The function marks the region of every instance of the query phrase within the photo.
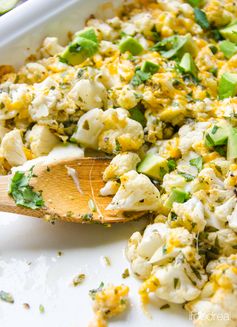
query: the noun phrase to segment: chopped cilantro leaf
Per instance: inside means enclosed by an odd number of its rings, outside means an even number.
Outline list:
[[[175,170],[175,169],[177,165],[174,159],[168,159],[168,164],[169,172],[170,172],[174,170]]]
[[[35,176],[33,174],[33,166],[28,173],[17,171],[12,178],[9,193],[13,198],[15,202],[17,205],[33,209],[38,209],[43,207],[44,206],[44,202],[41,193],[33,190],[32,186],[29,185],[30,179]]]
[[[138,122],[144,127],[146,126],[146,119],[143,112],[139,106],[137,106],[129,110],[130,115],[131,119],[132,119]]]
[[[138,86],[146,81],[151,77],[151,73],[144,72],[139,69],[137,69],[137,70],[131,81],[131,84],[134,86]]]
[[[193,179],[196,177],[192,175],[187,173],[182,172],[178,172],[178,174],[184,177],[187,182],[188,180],[188,182],[193,180]]]
[[[194,8],[194,13],[196,22],[205,30],[209,29],[210,25],[205,12],[202,10],[198,8]]]

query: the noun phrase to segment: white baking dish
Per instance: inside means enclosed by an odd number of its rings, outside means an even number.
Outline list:
[[[13,294],[15,301],[13,305],[6,303],[0,302],[0,327],[7,327],[80,327],[87,326],[92,316],[91,303],[88,293],[89,289],[97,287],[101,281],[113,283],[124,283],[130,286],[131,309],[128,313],[111,322],[111,326],[165,326],[187,327],[192,325],[184,311],[172,305],[172,309],[160,312],[158,308],[162,302],[150,309],[154,319],[150,319],[141,311],[137,291],[140,284],[132,277],[122,280],[121,273],[129,266],[123,255],[123,250],[131,233],[144,226],[144,222],[132,223],[107,228],[96,225],[77,225],[58,223],[54,226],[39,220],[2,213],[0,219],[0,288]],[[12,64],[18,67],[28,55],[35,52],[46,35],[59,36],[61,43],[66,41],[68,31],[75,31],[81,27],[86,17],[95,12],[97,7],[104,0],[29,0],[28,2],[0,18],[0,64]],[[86,279],[84,283],[76,288],[71,286],[72,278],[79,273],[86,273]],[[111,261],[111,266],[107,267],[100,258],[107,255]],[[41,314],[38,309],[40,304],[44,305],[45,313]],[[28,310],[23,308],[23,303],[29,303],[32,309]],[[99,13],[105,15],[105,7],[99,9]],[[59,250],[63,252],[62,256],[56,255]],[[113,4],[119,5],[120,1],[115,0]]]

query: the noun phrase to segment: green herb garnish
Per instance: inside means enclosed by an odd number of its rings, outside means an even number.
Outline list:
[[[196,22],[204,29],[206,30],[209,29],[210,25],[210,24],[207,18],[206,13],[202,10],[198,8],[194,8],[194,13]]]
[[[193,179],[196,177],[192,175],[187,173],[182,172],[178,172],[178,174],[184,177],[187,182],[188,180],[188,182],[193,180]]]
[[[124,279],[129,277],[130,275],[128,268],[126,268],[122,274],[122,278]]]
[[[173,36],[166,38],[160,41],[153,46],[151,50],[160,52],[162,56],[169,59],[177,55],[180,49],[181,50],[184,46],[186,44],[187,44],[190,38],[189,35],[181,36],[177,35],[173,35]]]
[[[138,86],[146,81],[151,77],[151,73],[147,72],[140,71],[142,70],[140,68],[136,70],[135,74],[132,79],[131,82],[132,85],[134,86]]]
[[[33,209],[38,209],[43,207],[44,206],[44,202],[41,193],[39,192],[34,191],[32,186],[28,185],[32,177],[36,177],[33,174],[33,166],[29,171],[28,173],[24,172],[17,171],[12,178],[9,193],[13,198],[15,202],[17,205]]]
[[[146,122],[147,122],[143,112],[140,107],[141,106],[137,106],[129,110],[129,112],[131,119],[132,119],[138,122],[144,127],[146,126]]]
[[[75,276],[73,280],[73,286],[75,287],[79,285],[80,284],[85,280],[86,276],[85,274],[80,274],[76,276]]]
[[[97,289],[93,289],[89,290],[89,295],[90,295],[92,299],[94,299],[96,294],[97,293],[101,291],[102,291],[103,287],[104,287],[104,283],[102,281]]]
[[[12,295],[9,293],[2,290],[0,292],[0,299],[5,302],[10,303],[14,303],[14,299]]]
[[[174,171],[177,165],[174,159],[168,159],[167,163],[168,163],[169,172],[173,171],[173,169]]]

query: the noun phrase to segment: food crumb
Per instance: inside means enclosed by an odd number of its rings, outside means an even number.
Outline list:
[[[45,313],[45,309],[43,305],[41,303],[39,306],[39,310],[41,314]]]
[[[111,266],[111,261],[109,257],[108,256],[105,256],[101,257],[102,260],[106,266]]]
[[[122,278],[125,279],[129,277],[130,275],[128,268],[126,268],[122,274]]]
[[[165,304],[161,306],[160,309],[160,310],[164,310],[170,308],[170,305],[169,304]]]
[[[115,286],[113,285],[109,285],[106,287],[104,287],[104,283],[101,283],[97,289],[91,290],[89,294],[92,298],[93,302],[93,310],[95,315],[94,321],[89,326],[107,326],[107,320],[112,317],[116,316],[125,311],[128,307],[128,294],[129,290],[128,286],[124,285]]]
[[[29,310],[30,309],[30,305],[27,303],[23,303],[23,305],[24,309]]]
[[[73,280],[73,286],[75,287],[79,285],[85,280],[86,276],[85,274],[80,274],[76,276],[75,276]]]
[[[14,303],[14,299],[12,295],[9,293],[2,290],[0,292],[0,299],[5,302],[13,304],[11,303]]]

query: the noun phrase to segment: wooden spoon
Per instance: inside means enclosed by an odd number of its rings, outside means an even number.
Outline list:
[[[103,171],[111,161],[106,158],[84,158],[71,161],[69,160],[55,162],[45,165],[36,165],[33,170],[35,177],[32,177],[30,184],[36,192],[41,190],[45,205],[44,208],[35,210],[16,205],[13,199],[8,193],[9,185],[11,182],[12,175],[4,176],[0,177],[0,211],[15,213],[30,216],[44,218],[48,220],[53,220],[57,219],[70,222],[87,223],[93,222],[106,223],[125,222],[142,216],[145,212],[129,212],[109,211],[105,209],[110,202],[112,197],[104,197],[100,196],[100,190],[104,185],[102,178]],[[90,204],[93,204],[92,209]]]

